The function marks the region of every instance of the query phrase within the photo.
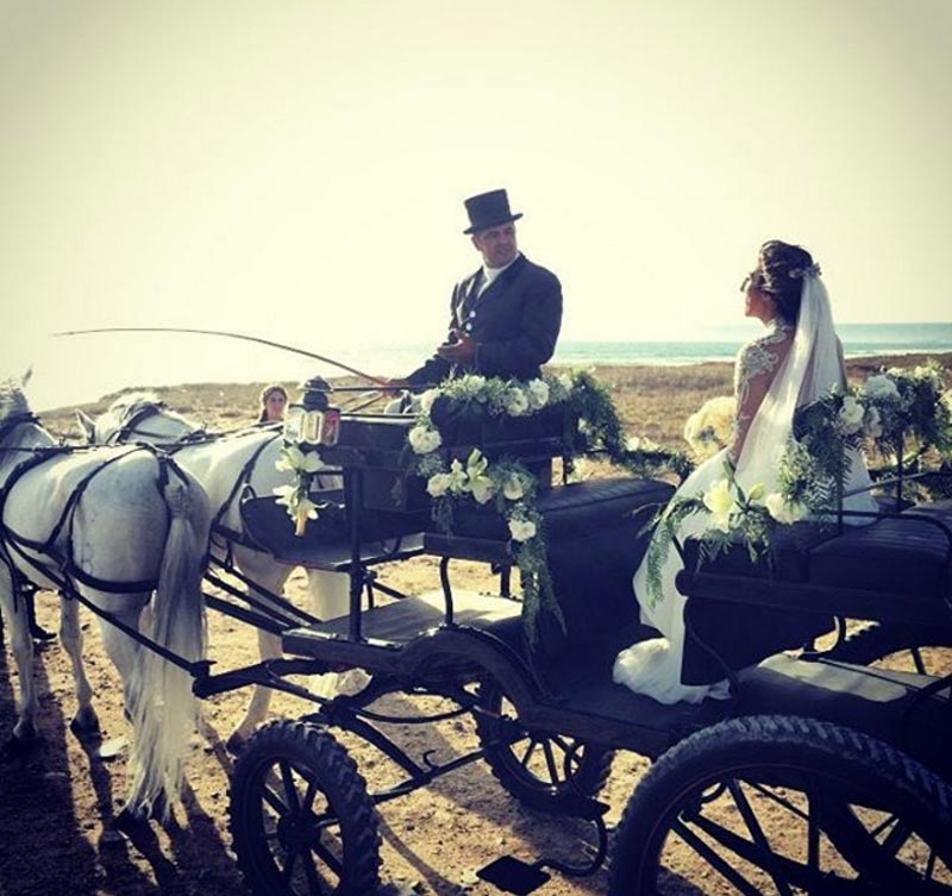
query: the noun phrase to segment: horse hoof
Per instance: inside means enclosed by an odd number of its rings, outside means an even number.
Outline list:
[[[101,732],[98,718],[93,710],[89,709],[87,710],[81,710],[71,721],[69,726],[72,733],[81,741],[87,741],[101,739]]]
[[[145,834],[151,832],[149,815],[141,808],[134,810],[126,806],[119,812],[114,821],[113,829],[117,832],[133,841]]]

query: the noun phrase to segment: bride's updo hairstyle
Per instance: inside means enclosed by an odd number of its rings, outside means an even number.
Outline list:
[[[759,250],[757,287],[770,295],[774,302],[777,315],[782,321],[792,324],[796,323],[799,312],[804,276],[819,274],[819,267],[815,265],[809,252],[799,246],[776,240],[771,240],[764,243]]]

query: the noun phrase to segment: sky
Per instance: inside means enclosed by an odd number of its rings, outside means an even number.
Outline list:
[[[379,341],[439,342],[444,334],[450,287],[480,261],[465,235],[464,197],[507,187],[524,252],[559,275],[565,294],[564,340],[635,339],[691,334],[741,319],[739,283],[766,238],[801,242],[820,262],[840,322],[952,320],[947,264],[952,237],[952,0],[590,0],[327,2],[0,0],[0,374],[16,374],[32,363],[38,388],[72,402],[108,385],[258,378],[269,357],[281,375],[289,362],[237,344],[194,338],[114,336],[52,339],[53,331],[100,326],[176,326],[228,329],[358,358]]]

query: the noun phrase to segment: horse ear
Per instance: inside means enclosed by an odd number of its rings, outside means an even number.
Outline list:
[[[81,436],[84,437],[87,443],[93,443],[95,438],[95,421],[81,410],[75,412]]]
[[[20,383],[20,388],[24,390],[30,380],[32,376],[32,367],[29,367],[26,371],[22,377]]]

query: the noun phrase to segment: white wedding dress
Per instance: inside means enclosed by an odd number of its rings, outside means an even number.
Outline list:
[[[699,496],[725,475],[725,462],[734,463],[736,481],[746,491],[761,482],[770,493],[779,490],[778,473],[780,461],[791,435],[794,410],[825,395],[836,384],[845,385],[845,373],[825,287],[817,275],[805,276],[797,325],[773,323],[767,333],[743,347],[736,358],[734,380],[737,405],[733,443],[699,466],[679,488],[676,497]],[[671,548],[662,568],[660,595],[649,595],[646,564],[643,560],[632,581],[643,622],[661,631],[662,637],[639,642],[617,654],[612,680],[666,704],[684,701],[695,704],[707,698],[722,699],[728,696],[726,680],[710,685],[683,685],[681,675],[685,636],[683,614],[686,598],[675,588],[675,575],[683,567],[678,552]],[[864,463],[858,452],[854,454],[846,492],[864,489],[871,483]],[[677,529],[680,542],[710,527],[709,514],[700,513],[687,517]],[[865,490],[846,499],[845,506],[852,510],[873,511],[877,505]]]

